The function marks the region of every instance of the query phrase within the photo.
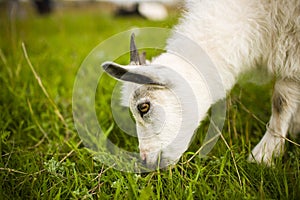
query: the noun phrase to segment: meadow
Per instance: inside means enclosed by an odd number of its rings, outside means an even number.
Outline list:
[[[300,199],[300,150],[299,145],[287,142],[285,155],[275,160],[274,166],[270,167],[247,162],[248,155],[264,134],[271,111],[270,97],[274,80],[259,72],[244,76],[228,95],[226,103],[227,107],[226,119],[222,134],[213,150],[204,159],[194,156],[201,145],[201,134],[207,130],[208,120],[200,127],[190,148],[182,157],[177,165],[169,169],[140,174],[121,172],[94,159],[92,153],[85,148],[74,126],[72,110],[72,96],[73,86],[77,71],[85,58],[95,46],[115,34],[136,27],[157,27],[170,28],[176,24],[180,15],[178,10],[173,10],[166,21],[154,22],[136,16],[126,17],[116,17],[105,7],[103,8],[97,4],[82,8],[74,7],[57,10],[50,15],[39,16],[28,6],[15,15],[9,15],[5,7],[0,7],[0,151],[0,199]],[[96,98],[99,105],[96,109],[102,124],[116,143],[130,149],[137,149],[137,138],[129,138],[115,125],[110,108],[110,93],[116,82],[108,77],[104,77],[106,85],[102,90],[103,94]],[[127,62],[125,58],[120,62]]]

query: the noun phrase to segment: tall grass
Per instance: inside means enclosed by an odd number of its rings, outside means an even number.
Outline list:
[[[180,161],[174,168],[142,174],[137,174],[121,172],[95,161],[90,152],[85,149],[74,127],[72,115],[72,88],[76,73],[82,61],[97,44],[114,34],[135,27],[153,26],[162,27],[172,27],[179,17],[174,11],[167,20],[160,22],[153,22],[137,17],[120,18],[111,16],[105,9],[97,8],[71,9],[56,12],[48,16],[39,17],[26,8],[27,16],[8,18],[5,9],[1,8],[0,33],[0,149],[0,199],[300,199],[300,164],[299,160],[300,150],[295,144],[287,143],[287,150],[284,156],[276,160],[274,168],[248,163],[246,159],[250,151],[263,135],[270,113],[271,80],[259,86],[249,82],[249,77],[245,77],[228,95],[226,123],[222,132],[224,140],[220,139],[210,154],[204,160],[197,157],[186,163],[201,145],[201,133],[207,129],[207,120],[199,130],[195,140],[190,148],[182,157]],[[99,114],[108,117],[104,124],[108,129],[113,122],[109,105]],[[126,141],[126,136],[115,125],[111,132]],[[107,86],[106,91],[110,91],[116,82],[106,77]],[[98,98],[99,104],[106,104],[109,97]],[[224,141],[228,143],[229,149]]]

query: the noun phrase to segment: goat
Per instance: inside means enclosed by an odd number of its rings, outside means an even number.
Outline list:
[[[185,44],[175,31],[189,38],[199,45],[209,56],[215,65],[221,78],[225,90],[229,91],[235,84],[240,74],[259,67],[266,69],[270,75],[276,77],[272,99],[272,114],[265,134],[261,140],[255,147],[249,157],[250,161],[271,165],[274,157],[278,156],[283,152],[285,140],[289,128],[295,133],[300,132],[300,0],[191,0],[186,2],[187,10],[179,23],[174,29],[174,33],[167,41],[167,51],[154,59],[150,64],[146,64],[138,54],[133,39],[131,43],[131,62],[127,67],[111,62],[106,62],[102,64],[103,69],[110,75],[116,79],[124,82],[123,91],[123,103],[128,105],[136,121],[136,125],[141,159],[149,166],[157,165],[158,161],[162,165],[175,164],[187,148],[195,130],[206,116],[207,110],[219,99],[226,98],[226,93],[217,99],[211,98],[210,91],[205,85],[205,78],[194,75],[197,73],[189,62],[171,53],[170,49],[174,48],[181,49]],[[200,56],[195,49],[188,49],[195,56]],[[192,93],[187,92],[186,85],[182,83],[186,81]],[[191,101],[191,94],[195,94],[196,102]]]

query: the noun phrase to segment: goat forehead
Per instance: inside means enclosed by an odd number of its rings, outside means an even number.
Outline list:
[[[141,87],[136,89],[133,93],[133,94],[132,98],[136,100],[137,99],[144,97],[146,97],[153,98],[153,99],[157,97],[158,93],[159,92],[164,91],[160,88],[158,88],[150,86],[143,86]]]

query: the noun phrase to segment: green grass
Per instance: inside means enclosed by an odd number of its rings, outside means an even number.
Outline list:
[[[26,17],[9,20],[2,7],[0,18],[0,148],[1,152],[0,163],[0,199],[300,199],[300,171],[299,166],[300,148],[288,142],[285,156],[276,160],[275,166],[271,168],[265,166],[248,163],[246,159],[250,151],[263,135],[270,115],[270,100],[272,83],[257,86],[246,81],[240,82],[228,96],[227,105],[228,105],[225,126],[222,132],[231,149],[227,148],[224,141],[220,139],[211,153],[204,159],[195,158],[188,163],[184,164],[200,146],[201,135],[207,128],[207,120],[198,131],[199,136],[174,168],[142,174],[137,174],[121,172],[94,160],[92,154],[85,149],[74,127],[72,115],[72,92],[74,80],[81,63],[91,50],[102,41],[115,34],[133,27],[171,27],[176,23],[178,16],[175,11],[165,22],[153,22],[135,17],[126,18],[114,17],[104,10],[88,8],[84,10],[71,9],[48,16],[38,17],[29,10]],[[97,107],[100,118],[105,118],[103,125],[107,130],[113,123],[109,104],[110,92],[116,82],[104,77],[108,86],[102,89],[105,95],[97,99],[102,107]],[[136,140],[128,143],[125,135],[115,125],[111,132],[111,138],[117,142],[121,140],[125,148],[136,149]],[[26,60],[21,43],[24,42],[28,56],[50,97],[47,98]],[[58,111],[63,116],[59,117]]]

